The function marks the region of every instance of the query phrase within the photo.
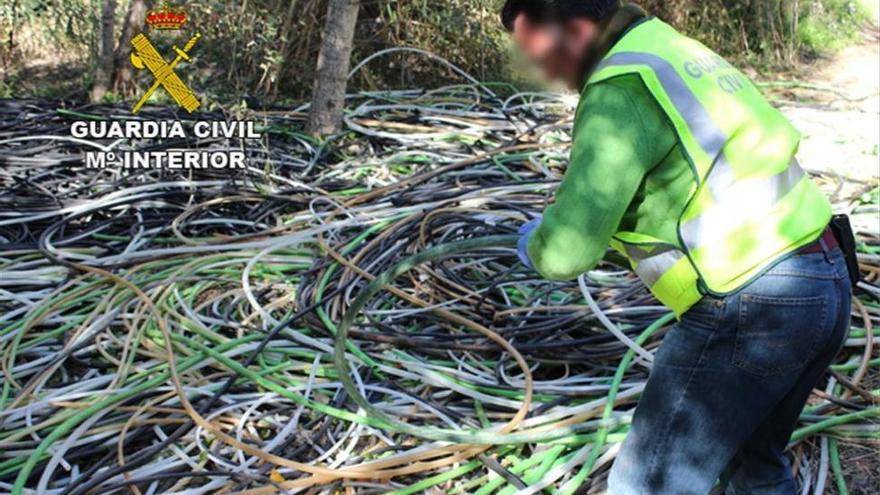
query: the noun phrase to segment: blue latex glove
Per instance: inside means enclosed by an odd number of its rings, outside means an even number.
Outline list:
[[[542,219],[539,217],[524,224],[520,227],[518,232],[520,235],[517,246],[518,248],[518,257],[525,266],[534,271],[534,267],[529,257],[527,248],[530,236],[535,229],[540,225]]]

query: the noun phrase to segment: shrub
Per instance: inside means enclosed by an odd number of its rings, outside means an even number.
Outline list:
[[[182,2],[191,15],[193,26],[205,35],[195,52],[196,62],[186,73],[195,86],[222,102],[246,95],[268,103],[309,97],[327,0],[252,0],[237,2],[203,0]],[[767,67],[790,66],[804,54],[812,55],[834,50],[851,41],[866,18],[865,9],[852,0],[644,0],[645,8],[738,62]],[[407,46],[425,49],[447,59],[479,79],[487,81],[517,81],[511,70],[509,42],[497,18],[501,0],[362,0],[353,63],[388,47]],[[85,90],[87,80],[96,52],[100,2],[88,0],[18,0],[0,5],[0,58],[6,91],[20,80],[44,94],[62,84],[58,92],[68,97]],[[432,60],[410,53],[394,53],[373,61],[351,80],[352,89],[431,87],[461,81],[460,76]],[[58,60],[61,67],[78,67],[79,77],[44,81],[38,77],[51,78],[55,70],[42,70],[39,77],[33,75],[33,60]],[[182,41],[165,37],[156,41],[163,51]],[[117,32],[129,2],[119,1]]]

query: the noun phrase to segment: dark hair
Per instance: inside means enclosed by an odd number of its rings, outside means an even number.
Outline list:
[[[515,19],[521,14],[525,14],[530,21],[538,23],[568,19],[574,17],[585,17],[598,22],[605,19],[616,11],[620,5],[620,0],[506,0],[501,13],[501,21],[507,31],[512,33]]]

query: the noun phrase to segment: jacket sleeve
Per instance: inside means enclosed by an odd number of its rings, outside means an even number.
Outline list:
[[[647,172],[667,155],[672,145],[666,138],[673,132],[660,109],[640,80],[635,84],[619,84],[613,80],[588,87],[575,121],[569,167],[557,192],[554,204],[546,209],[541,224],[531,235],[528,245],[529,256],[538,273],[550,280],[570,280],[591,269],[603,258],[612,236],[618,231],[621,221],[637,194]]]

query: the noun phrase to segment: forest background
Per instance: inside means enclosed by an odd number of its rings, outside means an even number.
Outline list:
[[[0,5],[0,98],[38,97],[111,102],[129,98],[149,81],[149,75],[134,73],[128,60],[130,37],[146,29],[142,21],[147,10],[161,8],[161,2],[146,0],[4,0]],[[235,2],[204,0],[170,4],[187,10],[191,23],[185,36],[198,29],[203,35],[185,79],[215,106],[243,105],[265,108],[287,106],[310,98],[328,7],[328,0],[242,0]],[[643,7],[722,53],[759,77],[773,77],[821,59],[858,39],[861,29],[877,8],[877,0],[644,0]],[[534,85],[512,55],[510,44],[497,18],[502,0],[361,0],[351,54],[352,66],[375,52],[394,47],[411,47],[427,51],[446,59],[481,81],[515,84],[521,90]],[[349,81],[348,91],[439,86],[463,80],[447,66],[416,52],[393,52],[371,61]],[[173,37],[156,41],[164,54],[173,43],[185,43]]]

